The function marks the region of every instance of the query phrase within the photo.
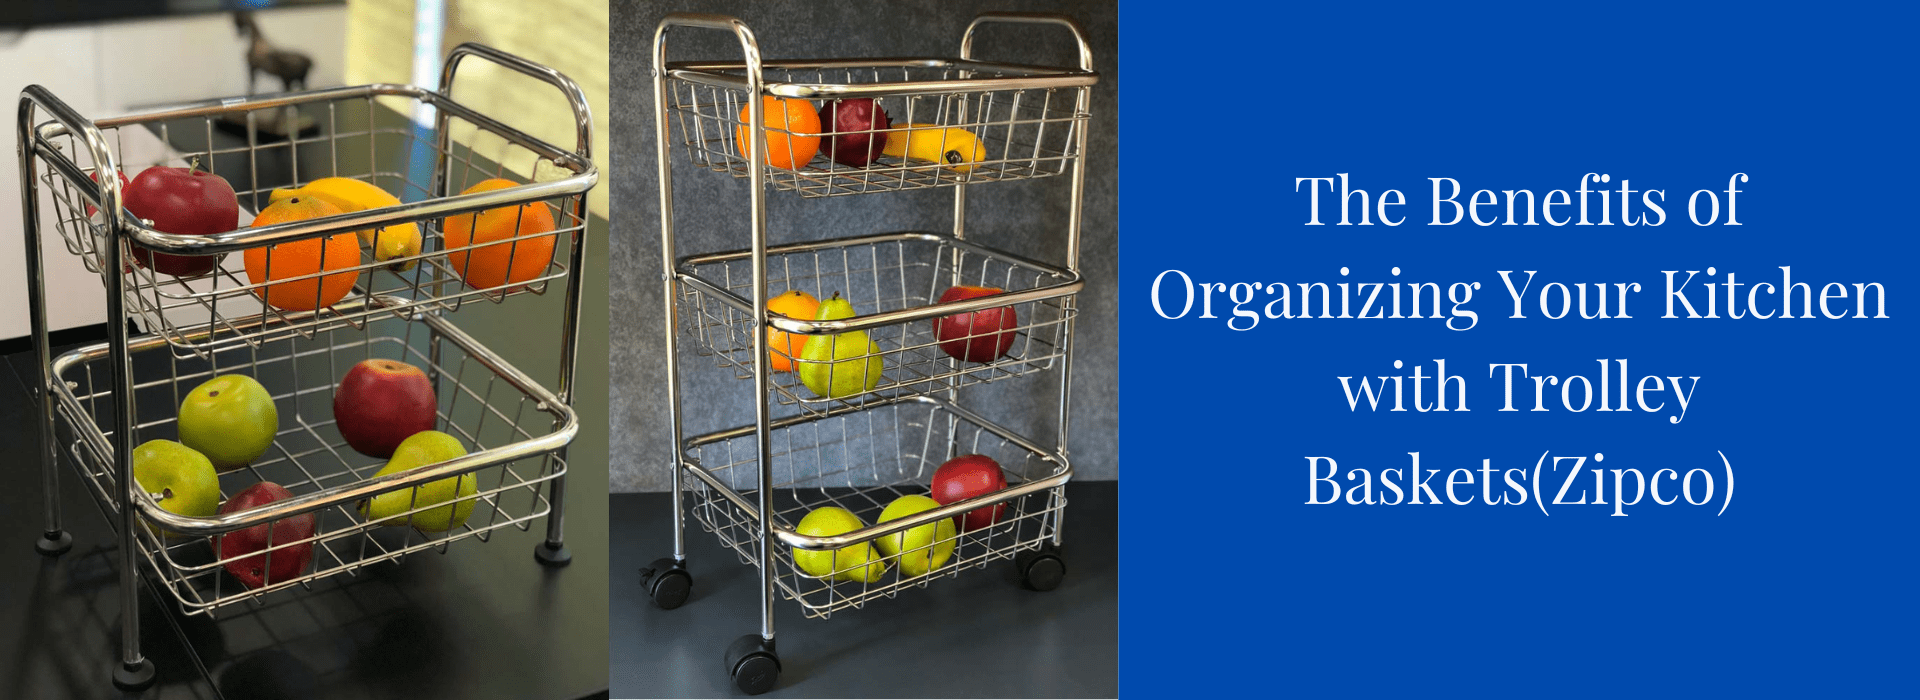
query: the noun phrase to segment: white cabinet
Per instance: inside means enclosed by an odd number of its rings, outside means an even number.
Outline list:
[[[241,94],[247,92],[246,40],[238,34],[231,14],[219,13],[155,19],[0,31],[0,92],[16,98],[20,89],[32,83],[46,86],[81,113],[92,116],[120,114],[168,104]],[[335,5],[265,11],[256,14],[264,35],[277,46],[307,53],[315,62],[307,81],[310,87],[341,85],[345,60],[346,8]],[[17,156],[0,165],[0,341],[24,336],[30,333]],[[46,255],[49,318],[54,331],[105,322],[105,299],[98,276],[86,271],[78,259],[54,244]],[[15,126],[10,123],[0,130],[0,146],[8,155],[17,153]],[[278,80],[263,76],[256,87],[263,92],[281,91]]]

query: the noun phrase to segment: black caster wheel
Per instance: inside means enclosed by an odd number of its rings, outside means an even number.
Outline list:
[[[692,579],[683,562],[670,558],[662,558],[656,560],[641,570],[641,583],[654,603],[661,608],[669,610],[677,608],[687,600],[690,594]]]
[[[1015,559],[1015,565],[1024,586],[1034,591],[1051,591],[1059,586],[1064,576],[1066,569],[1057,547],[1049,543],[1042,545],[1039,549],[1020,553]]]
[[[765,694],[777,685],[781,665],[774,651],[774,644],[756,633],[737,638],[726,650],[725,661],[734,685],[742,692],[749,695]]]
[[[543,543],[538,545],[534,554],[536,560],[547,567],[556,568],[567,566],[571,561],[571,552],[563,545],[555,545],[551,543]]]
[[[46,533],[35,542],[36,551],[45,556],[58,556],[70,550],[72,545],[72,535],[63,530],[56,533]]]
[[[117,688],[127,691],[136,691],[145,689],[153,684],[155,677],[155,669],[151,661],[143,658],[137,665],[120,664],[113,673],[113,683]]]

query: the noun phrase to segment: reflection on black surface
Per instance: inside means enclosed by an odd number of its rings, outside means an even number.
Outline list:
[[[268,648],[247,655],[214,672],[215,682],[227,700],[304,700],[318,697],[319,679],[313,670],[289,653],[276,648]]]

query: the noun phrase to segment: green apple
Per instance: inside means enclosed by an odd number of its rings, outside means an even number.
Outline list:
[[[363,519],[387,526],[410,526],[425,532],[443,532],[463,525],[474,510],[479,476],[474,473],[437,480],[411,489],[404,489],[381,494],[360,503],[359,512]],[[404,472],[441,463],[466,455],[467,451],[458,439],[444,432],[429,430],[417,433],[402,441],[389,461],[375,476],[382,476]],[[424,508],[408,517],[405,513]]]
[[[217,472],[207,457],[181,443],[157,438],[140,445],[132,451],[132,469],[134,480],[142,490],[150,494],[164,510],[184,516],[203,517],[215,515],[220,501],[220,487]]]
[[[882,554],[889,560],[897,559],[903,576],[911,578],[923,575],[944,565],[955,550],[957,531],[951,517],[876,539],[875,543]],[[878,522],[883,523],[940,507],[939,503],[930,497],[918,495],[905,495],[896,499],[883,510]]]
[[[875,552],[871,543],[865,542],[835,550],[805,550],[796,548],[792,550],[796,565],[804,573],[813,577],[869,583],[879,580],[887,568],[886,561]],[[858,516],[840,507],[825,506],[809,512],[795,528],[798,534],[813,537],[826,537],[840,535],[860,529],[866,525]]]
[[[278,415],[272,395],[257,381],[245,375],[230,374],[215,377],[197,386],[187,396],[179,409],[177,425],[180,442],[205,456],[221,472],[246,466],[270,449],[278,428]]]

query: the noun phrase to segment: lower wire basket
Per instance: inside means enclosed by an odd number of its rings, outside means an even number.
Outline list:
[[[837,410],[825,416],[802,416],[773,422],[768,440],[772,459],[772,529],[782,546],[772,553],[775,583],[784,597],[797,601],[808,617],[822,617],[946,577],[955,576],[1039,547],[1056,535],[1066,503],[1063,490],[1072,470],[1063,457],[938,397],[914,396],[859,410]],[[683,487],[689,516],[750,566],[759,562],[759,459],[753,426],[691,438],[685,451]],[[963,455],[983,455],[997,461],[1007,480],[1006,489],[947,505],[960,511],[948,524],[918,525],[903,533],[889,532],[877,521],[890,503],[904,496],[926,496],[935,470],[948,460]],[[860,519],[861,527],[831,540],[800,533],[796,527],[813,509],[841,507]],[[963,531],[965,514],[1001,509],[989,526]],[[890,555],[882,545],[895,539]]]
[[[487,540],[493,531],[510,526],[525,530],[552,508],[541,484],[564,474],[566,466],[555,452],[570,442],[579,424],[567,404],[445,320],[431,314],[370,322],[364,330],[348,328],[214,353],[209,360],[177,357],[163,336],[147,335],[129,341],[137,422],[133,444],[178,437],[176,414],[182,398],[200,383],[219,375],[246,374],[271,393],[280,420],[271,448],[249,465],[218,475],[221,503],[260,481],[281,485],[291,496],[233,514],[188,518],[190,536],[166,531],[155,523],[165,513],[149,494],[133,494],[140,526],[134,534],[139,556],[159,584],[190,614],[206,613],[243,600],[261,601],[271,594],[431,549],[444,553],[450,543],[465,539]],[[341,376],[356,363],[371,359],[399,360],[426,372],[437,397],[436,429],[458,438],[468,455],[396,475],[376,476],[387,460],[358,453],[343,439],[333,417],[333,398]],[[53,362],[57,385],[56,437],[84,484],[116,527],[118,481],[111,457],[116,408],[106,344],[70,351]],[[383,494],[393,510],[363,515],[360,505]],[[252,544],[222,549],[226,538],[248,537]]]

